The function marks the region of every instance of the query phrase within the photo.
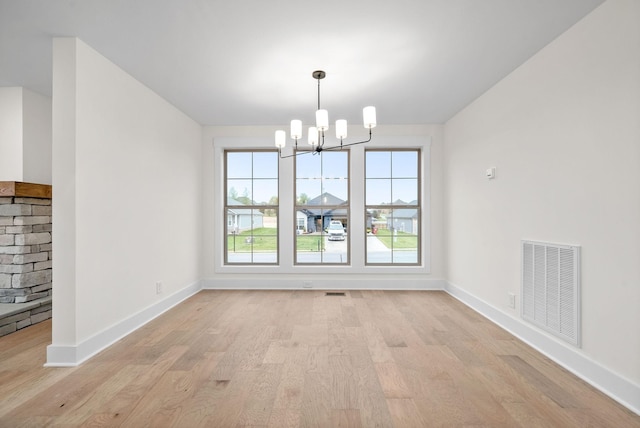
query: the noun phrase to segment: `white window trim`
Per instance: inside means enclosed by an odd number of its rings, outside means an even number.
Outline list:
[[[432,235],[430,224],[431,210],[430,196],[431,180],[430,171],[431,137],[427,136],[375,136],[371,142],[350,147],[350,204],[351,210],[349,243],[351,255],[350,265],[294,265],[293,241],[296,227],[285,227],[297,224],[293,208],[294,199],[294,172],[292,159],[280,159],[279,164],[279,214],[278,218],[279,242],[279,265],[224,265],[224,222],[217,219],[223,214],[224,180],[224,151],[230,149],[273,149],[272,138],[258,137],[216,137],[213,143],[214,155],[214,220],[213,229],[214,251],[214,273],[258,274],[262,273],[293,274],[378,274],[385,273],[420,274],[429,274],[431,267],[431,255],[430,251]],[[364,148],[375,148],[392,149],[401,148],[420,148],[422,157],[420,162],[422,182],[421,189],[421,213],[422,235],[421,244],[422,264],[418,266],[386,266],[365,265],[365,238],[366,230],[364,210],[365,203],[364,196],[365,187]]]

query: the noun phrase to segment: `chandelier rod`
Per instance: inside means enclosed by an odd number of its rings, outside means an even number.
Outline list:
[[[317,110],[320,110],[320,78],[317,78]]]

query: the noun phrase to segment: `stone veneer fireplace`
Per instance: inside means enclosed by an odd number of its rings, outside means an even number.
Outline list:
[[[51,234],[52,228],[51,185],[0,181],[0,303],[5,314],[9,311],[10,317],[0,318],[0,331],[10,332],[14,325],[7,322],[15,323],[15,330],[51,318],[52,266],[52,241]],[[6,304],[16,304],[14,309]],[[19,305],[33,302],[33,305]],[[34,304],[39,301],[47,304]]]

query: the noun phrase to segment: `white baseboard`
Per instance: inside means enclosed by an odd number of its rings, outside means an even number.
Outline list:
[[[75,346],[51,344],[47,348],[47,361],[44,367],[70,367],[77,366],[122,338],[129,334],[194,294],[201,290],[202,286],[201,282],[197,281],[188,286],[108,328]]]
[[[640,386],[599,364],[582,353],[579,349],[563,343],[520,319],[511,316],[453,284],[446,282],[444,290],[452,296],[506,330],[574,374],[637,414],[640,414]]]
[[[279,290],[302,289],[337,290],[444,290],[446,282],[440,279],[428,279],[400,278],[391,276],[387,279],[381,278],[370,279],[356,278],[349,278],[331,279],[317,278],[309,280],[295,279],[270,279],[268,274],[257,279],[237,279],[233,278],[219,279],[206,279],[202,281],[202,288],[223,290],[227,289],[246,290]],[[311,282],[311,287],[304,287],[304,282]]]

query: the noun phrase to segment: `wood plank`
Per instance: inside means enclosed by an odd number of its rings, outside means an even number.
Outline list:
[[[274,409],[292,409],[299,410],[301,406],[304,387],[307,357],[309,353],[308,347],[300,346],[294,346],[290,351],[284,362],[282,375],[276,393],[276,397],[274,403]],[[300,412],[293,412],[299,420]],[[272,424],[272,420],[268,423]]]
[[[283,364],[263,364],[249,392],[251,399],[246,401],[238,420],[238,424],[245,426],[266,426],[269,422],[282,372]]]
[[[534,368],[517,355],[504,355],[500,357],[518,373],[543,394],[563,408],[576,408],[580,407],[572,395],[566,393],[566,391],[550,379]]]
[[[25,197],[47,199],[52,199],[52,185],[9,181],[0,181],[0,197]]]
[[[282,408],[280,409],[274,408],[271,414],[269,422],[267,426],[270,428],[293,428],[301,426],[301,420],[300,411],[296,409],[292,409]]]
[[[329,355],[329,370],[331,378],[331,409],[358,409],[358,397],[359,393],[357,380],[354,374],[354,368],[351,361],[352,357],[349,355]]]
[[[331,426],[337,428],[358,428],[363,427],[360,415],[360,411],[356,409],[333,409],[332,412],[331,422]]]
[[[395,426],[410,428],[414,427],[419,428],[429,426],[418,410],[413,400],[411,399],[393,398],[387,400],[388,405]]]
[[[395,362],[388,362],[384,363],[375,363],[375,367],[381,387],[386,398],[412,398],[413,394],[407,386],[400,371]]]

